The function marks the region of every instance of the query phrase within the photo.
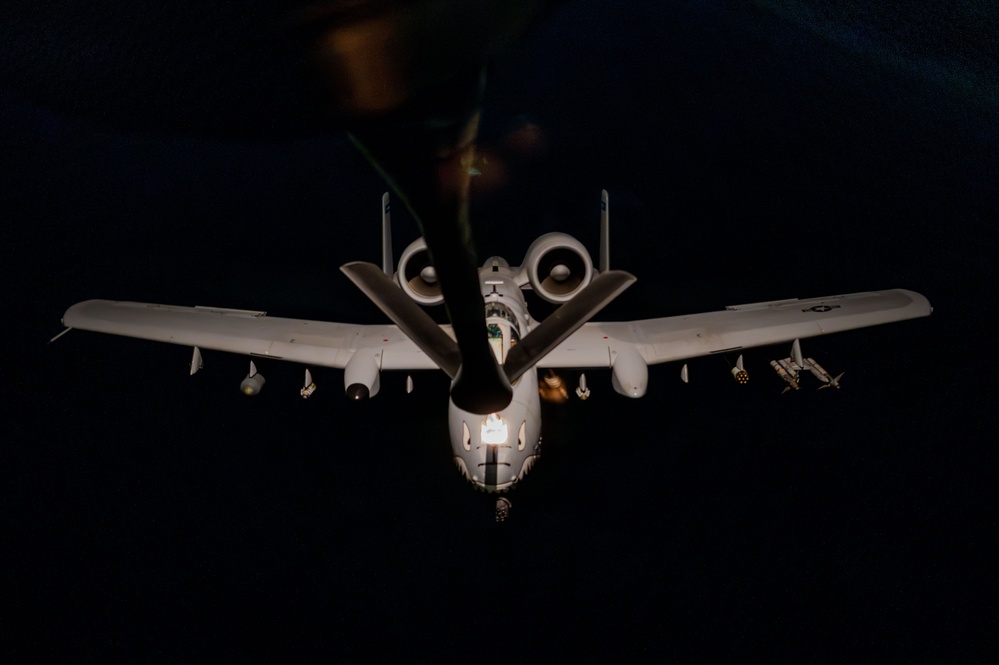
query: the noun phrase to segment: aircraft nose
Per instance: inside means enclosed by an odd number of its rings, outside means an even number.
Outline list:
[[[503,492],[513,487],[530,467],[537,454],[538,423],[522,394],[519,399],[515,398],[507,409],[485,415],[479,415],[464,411],[452,404],[450,427],[453,450],[457,465],[465,477],[481,490],[489,492]],[[537,394],[536,384],[519,386],[523,392],[529,390],[532,396]]]

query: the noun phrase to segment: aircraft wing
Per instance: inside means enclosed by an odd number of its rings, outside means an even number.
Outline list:
[[[803,300],[794,299],[730,306],[721,311],[626,322],[589,322],[537,363],[540,368],[572,368],[609,367],[616,352],[624,347],[634,347],[648,364],[661,363],[773,344],[925,316],[931,314],[932,308],[925,297],[913,291],[897,289],[885,291],[848,294]]]
[[[394,325],[359,325],[270,317],[263,312],[207,307],[185,307],[146,303],[100,300],[89,300],[74,305],[67,310],[63,318],[64,325],[70,328],[120,335],[149,340],[328,367],[343,368],[353,355],[361,351],[376,353],[382,370],[408,370],[437,369],[437,365]],[[441,327],[450,336],[450,326]]]

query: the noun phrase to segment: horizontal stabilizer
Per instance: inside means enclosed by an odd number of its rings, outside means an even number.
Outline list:
[[[588,321],[628,287],[637,280],[634,276],[624,271],[613,270],[600,274],[582,291],[548,317],[537,327],[529,333],[511,350],[503,367],[510,382],[514,381]]]
[[[364,262],[352,262],[342,266],[341,271],[432,360],[453,380],[457,374],[462,361],[457,344],[411,299],[376,265]]]

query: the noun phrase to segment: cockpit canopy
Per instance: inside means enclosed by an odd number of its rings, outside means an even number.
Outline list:
[[[485,314],[488,340],[499,364],[503,364],[511,348],[519,342],[519,324],[514,314],[503,302],[487,302]]]

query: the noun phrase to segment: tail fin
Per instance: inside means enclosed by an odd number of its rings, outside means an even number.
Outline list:
[[[391,222],[389,192],[385,192],[382,197],[382,268],[384,273],[390,277],[394,276],[394,263],[392,247],[391,230]]]
[[[602,190],[601,195],[600,243],[599,258],[599,264],[598,269],[600,273],[604,273],[610,270],[609,263],[609,196],[607,190]]]

